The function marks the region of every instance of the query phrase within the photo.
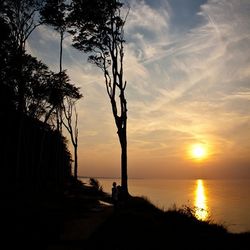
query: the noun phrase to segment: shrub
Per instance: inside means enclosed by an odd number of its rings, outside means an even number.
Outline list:
[[[99,192],[103,192],[103,188],[100,184],[100,182],[96,179],[94,178],[90,178],[89,181],[90,186],[96,191]]]

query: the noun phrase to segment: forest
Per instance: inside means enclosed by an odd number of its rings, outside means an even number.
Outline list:
[[[68,179],[73,178],[77,179],[78,171],[77,151],[78,147],[78,116],[76,106],[77,101],[83,97],[82,90],[71,81],[63,64],[63,43],[66,36],[70,36],[74,47],[81,53],[88,55],[88,63],[94,64],[103,71],[105,85],[111,104],[121,149],[122,186],[127,194],[127,141],[126,137],[127,111],[125,94],[126,82],[123,78],[123,59],[124,55],[123,46],[124,41],[123,34],[123,29],[128,11],[126,15],[122,16],[121,11],[123,4],[118,1],[80,0],[67,1],[63,0],[49,0],[45,1],[37,0],[5,0],[0,2],[0,26],[1,30],[0,43],[0,110],[2,133],[2,176],[1,184],[6,192],[11,192],[15,190],[31,190],[36,191],[55,190],[62,190]],[[32,32],[41,25],[47,25],[59,33],[58,72],[54,72],[42,61],[27,52],[27,45]],[[72,143],[74,151],[71,155],[68,149],[68,143]]]

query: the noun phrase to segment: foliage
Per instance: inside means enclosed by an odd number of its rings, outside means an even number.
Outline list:
[[[11,71],[12,67],[11,66],[14,48],[14,42],[11,35],[10,31],[10,27],[8,25],[5,21],[3,17],[0,17],[0,28],[1,32],[0,41],[0,106],[6,105],[6,107],[10,107],[14,108],[15,98],[14,90],[10,85],[9,80],[10,82]]]
[[[55,115],[57,124],[57,130],[62,132],[62,125],[64,125],[70,134],[71,140],[76,151],[77,145],[76,140],[72,140],[73,136],[72,129],[70,129],[71,125],[71,115],[69,119],[69,117],[65,111],[65,107],[64,100],[66,103],[72,102],[74,102],[82,97],[78,89],[72,89],[70,94],[63,94],[62,91],[68,89],[64,86],[67,82],[67,87],[74,86],[69,83],[69,79],[65,73],[62,69],[62,55],[64,35],[68,26],[68,18],[69,6],[67,1],[63,0],[47,0],[40,12],[41,18],[43,22],[54,27],[54,29],[60,33],[60,43],[59,66],[60,69],[58,75],[57,73],[58,78],[55,85],[54,92],[51,94],[54,95],[54,104],[49,115],[53,111],[55,111]],[[68,122],[69,123],[64,123],[64,116]],[[75,152],[75,158],[77,157],[77,152]],[[49,120],[46,116],[45,121]],[[76,162],[77,160],[75,159],[75,165],[77,166]]]
[[[78,99],[81,97],[80,90],[71,83],[69,78],[65,71],[58,73],[51,72],[45,64],[23,51],[19,51],[15,35],[13,31],[15,24],[14,20],[10,20],[11,14],[8,14],[8,11],[14,15],[15,11],[11,9],[12,5],[2,11],[0,18],[0,27],[3,32],[0,41],[0,67],[1,71],[0,76],[0,84],[2,95],[7,97],[0,101],[4,104],[2,105],[13,106],[16,110],[22,101],[22,112],[23,112],[32,117],[39,119],[43,119],[49,122],[53,126],[53,112],[56,107],[61,107],[65,97],[69,97],[74,99]],[[22,90],[22,96],[20,101],[20,91]],[[3,17],[5,12],[7,17]],[[25,16],[28,15],[25,11]]]
[[[93,0],[86,0],[82,1],[78,0],[73,0],[73,10],[70,15],[71,27],[73,27],[70,32],[74,35],[73,40],[73,46],[80,50],[85,52],[90,53],[89,61],[95,64],[99,67],[103,69],[111,64],[112,58],[117,51],[116,45],[124,42],[123,35],[123,27],[126,21],[122,19],[120,15],[120,8],[124,5],[118,1],[108,0],[109,1]]]
[[[1,8],[0,15],[4,18],[5,22],[9,25],[11,33],[15,40],[16,46],[24,51],[26,41],[35,28],[41,24],[39,17],[39,11],[42,7],[45,1],[39,0],[3,0]]]
[[[59,32],[65,32],[68,23],[66,17],[67,17],[66,13],[69,7],[70,6],[65,3],[65,0],[47,0],[40,12],[41,16],[41,20],[45,23],[52,26]]]
[[[42,62],[27,53],[25,49],[25,45],[28,38],[35,28],[46,21],[40,19],[39,12],[47,1],[35,0],[5,0],[0,2],[0,26],[1,30],[0,43],[0,109],[1,121],[3,121],[2,128],[5,134],[2,139],[6,146],[3,152],[4,157],[3,164],[5,171],[1,173],[5,179],[2,183],[7,185],[11,176],[16,176],[16,185],[26,186],[34,189],[46,188],[47,185],[53,185],[57,186],[63,184],[63,177],[71,175],[71,156],[67,148],[65,140],[59,132],[50,130],[56,127],[57,115],[56,111],[62,109],[65,98],[78,99],[82,96],[79,89],[75,85],[71,83],[68,75],[62,70],[58,73],[53,72]]]
[[[98,180],[94,178],[90,178],[89,181],[90,186],[96,191],[101,192],[103,192],[103,190],[102,186],[101,186],[99,181]]]
[[[61,72],[57,73],[52,73],[50,78],[50,82],[48,88],[49,89],[48,94],[48,103],[50,103],[53,109],[58,106],[62,107],[64,99],[64,98],[69,97],[73,99],[78,99],[82,97],[81,93],[79,88],[70,83],[70,80],[65,70]]]
[[[13,66],[9,68],[10,70],[14,69],[15,82],[15,86],[17,94],[17,107],[20,112],[25,112],[25,80],[23,74],[23,69],[25,61],[25,47],[27,39],[37,26],[41,25],[39,18],[38,10],[42,7],[44,1],[38,0],[4,0],[1,5],[0,16],[4,22],[8,27],[9,32],[9,36],[14,46],[9,56],[10,60],[10,65]]]

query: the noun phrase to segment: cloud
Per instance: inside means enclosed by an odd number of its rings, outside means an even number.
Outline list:
[[[158,6],[162,8],[153,8],[144,1],[130,1],[130,9],[125,28],[125,32],[126,40],[129,44],[129,49],[135,54],[136,58],[140,61],[144,61],[150,58],[154,57],[159,54],[162,45],[167,43],[169,39],[169,21],[170,17],[168,4],[166,2],[160,6]]]
[[[178,37],[171,43],[166,42],[166,51],[161,50],[161,56],[150,61],[149,75],[151,76],[148,80],[155,89],[151,93],[155,96],[156,89],[159,94],[149,100],[144,98],[144,102],[134,102],[135,112],[133,127],[130,131],[130,138],[138,138],[138,130],[141,137],[135,142],[138,146],[140,138],[143,146],[147,141],[147,147],[156,148],[153,134],[157,134],[158,138],[163,138],[158,144],[160,150],[162,143],[166,141],[178,150],[181,145],[196,140],[206,141],[211,144],[214,155],[218,154],[229,154],[233,150],[239,154],[246,156],[245,152],[249,147],[250,140],[248,131],[250,122],[249,109],[249,93],[250,39],[249,35],[250,21],[248,15],[249,3],[245,1],[210,1],[203,5],[199,14],[206,21],[183,36]],[[170,136],[171,130],[175,137]],[[150,93],[150,87],[146,85]],[[183,133],[178,136],[177,132]],[[182,144],[179,139],[183,139]],[[136,124],[136,116],[138,119]]]
[[[146,35],[152,40],[157,39],[151,34],[157,34],[158,36],[159,32],[160,32],[164,30],[168,30],[169,19],[170,17],[168,11],[168,5],[162,6],[164,8],[157,9],[153,8],[144,1],[142,0],[140,1],[131,1],[130,4],[130,10],[126,25],[126,30],[129,32],[138,31],[144,31],[142,32],[144,35],[147,30]]]
[[[164,173],[166,163],[171,174],[177,173],[184,165],[193,165],[185,160],[186,149],[191,143],[200,142],[209,145],[211,158],[207,164],[220,165],[227,170],[228,159],[233,159],[230,166],[243,161],[245,167],[250,161],[248,154],[250,146],[250,116],[249,112],[250,100],[250,21],[249,16],[250,2],[245,0],[210,0],[195,8],[197,12],[192,23],[191,29],[178,31],[174,26],[176,18],[179,14],[177,8],[173,8],[165,1],[158,1],[153,4],[149,1],[130,1],[131,8],[125,27],[125,37],[126,41],[124,64],[124,76],[128,83],[126,95],[128,100],[128,129],[129,167],[134,175],[138,176],[138,172],[146,165],[155,164],[160,172]],[[84,175],[84,166],[93,166],[93,171],[99,175],[105,175],[103,164],[110,169],[109,176],[119,163],[119,145],[110,105],[106,92],[102,72],[92,65],[86,63],[86,56],[71,47],[70,40],[66,40],[64,48],[64,64],[68,71],[73,82],[82,88],[84,98],[79,102],[80,132],[80,170]],[[37,31],[30,44],[30,51],[49,64],[56,67],[58,58],[57,50],[58,46],[57,36],[45,27]],[[114,162],[108,160],[104,162],[105,157],[111,157],[118,155]]]

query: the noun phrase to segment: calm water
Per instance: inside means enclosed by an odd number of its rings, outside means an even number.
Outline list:
[[[214,222],[223,224],[231,232],[241,232],[250,231],[250,180],[171,180],[129,179],[129,190],[131,195],[147,197],[150,201],[160,208],[167,210],[175,205],[179,207],[186,205],[196,209],[196,217],[203,220],[212,219]],[[112,179],[98,178],[105,192],[111,193],[111,187],[114,180],[119,184],[119,179]],[[82,178],[83,182],[88,183],[88,179]]]

